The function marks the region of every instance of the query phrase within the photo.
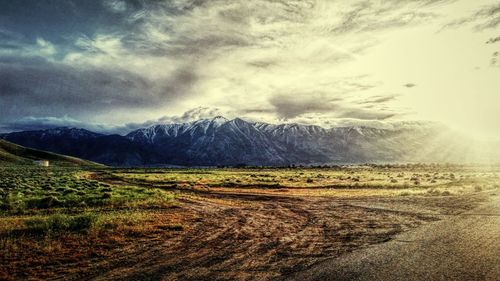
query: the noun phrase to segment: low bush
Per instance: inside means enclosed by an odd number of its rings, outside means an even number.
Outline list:
[[[51,195],[52,196],[48,196],[39,198],[31,198],[25,201],[25,203],[26,207],[31,209],[32,208],[44,209],[61,206],[62,202],[56,197]]]
[[[71,216],[73,215],[58,214],[43,218],[44,217],[36,217],[25,220],[26,230],[31,233],[44,234],[56,232],[70,231],[71,232],[84,232],[90,230],[97,218],[96,214],[86,213],[78,215]]]

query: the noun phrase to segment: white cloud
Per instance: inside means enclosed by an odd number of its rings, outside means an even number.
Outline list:
[[[81,69],[130,73],[144,81],[145,89],[137,92],[138,99],[149,99],[151,103],[137,103],[138,107],[132,110],[128,102],[126,108],[114,108],[110,102],[110,111],[97,115],[88,110],[94,120],[135,121],[140,123],[144,119],[156,120],[165,115],[179,117],[193,108],[216,108],[224,115],[243,117],[271,122],[282,120],[325,124],[334,123],[340,120],[357,120],[362,123],[410,118],[414,111],[422,112],[417,118],[443,118],[435,112],[426,111],[435,105],[427,103],[441,99],[428,97],[442,94],[453,81],[455,70],[481,63],[472,50],[477,50],[488,64],[495,44],[483,44],[490,38],[496,38],[499,34],[487,33],[478,43],[488,47],[471,47],[479,35],[470,28],[450,35],[447,31],[438,32],[443,25],[458,18],[469,18],[473,7],[492,6],[493,0],[482,0],[473,3],[465,0],[416,0],[352,1],[334,0],[282,1],[260,0],[249,1],[219,0],[202,1],[182,0],[155,2],[155,9],[131,11],[132,5],[125,1],[106,1],[107,7],[117,14],[128,16],[125,22],[134,24],[131,30],[116,30],[98,29],[94,35],[75,37],[74,49],[69,51],[59,63]],[[40,38],[35,47],[40,56],[54,57],[59,48]],[[472,15],[485,15],[487,19],[464,22],[470,25],[496,22],[496,14],[487,9]],[[410,97],[426,97],[417,102]],[[451,74],[444,77],[441,70]],[[468,52],[460,54],[461,50],[466,48]],[[443,103],[435,108],[443,108]],[[459,77],[472,77],[464,74]]]
[[[125,12],[127,9],[127,4],[125,1],[119,0],[108,0],[104,2],[107,7],[112,11],[118,13]]]
[[[214,1],[175,1],[167,3],[161,8],[148,12],[147,17],[134,34],[97,34],[93,38],[81,37],[74,42],[82,51],[69,53],[65,58],[64,63],[85,67],[116,68],[125,69],[142,76],[157,86],[159,94],[165,81],[176,84],[176,80],[168,79],[178,74],[179,69],[189,72],[196,80],[189,81],[191,85],[181,85],[177,97],[177,113],[203,105],[222,108],[229,111],[252,116],[261,108],[260,115],[267,111],[265,119],[282,118],[280,110],[271,113],[268,109],[275,108],[276,99],[284,95],[301,99],[309,99],[313,96],[321,96],[318,101],[343,98],[342,108],[348,108],[350,112],[363,112],[364,118],[395,115],[374,107],[374,113],[369,114],[370,109],[358,107],[359,100],[374,95],[386,95],[375,91],[365,91],[382,83],[378,81],[372,81],[361,72],[346,77],[341,66],[360,59],[370,47],[378,44],[377,32],[408,26],[432,20],[435,16],[430,8],[419,2],[396,1],[371,3],[363,1],[354,2],[334,1],[234,1],[218,0]],[[333,105],[329,111],[326,107],[318,113],[334,118],[349,112],[332,112],[337,109]],[[355,76],[364,78],[358,80],[359,86],[351,81]],[[175,85],[167,90],[179,90]],[[118,5],[116,1],[110,1],[114,6]],[[424,1],[428,3],[441,1]]]
[[[57,50],[56,46],[44,38],[38,37],[34,43],[26,44],[20,39],[23,37],[15,34],[11,37],[15,37],[15,39],[9,38],[2,43],[8,46],[8,48],[3,48],[0,44],[0,56],[25,57],[40,57],[44,58],[48,60],[53,60],[55,55],[57,54]]]
[[[38,50],[33,50],[34,52],[40,54],[41,56],[48,57],[52,56],[56,53],[56,49],[53,44],[41,38],[38,38],[36,42],[37,46],[39,47]]]

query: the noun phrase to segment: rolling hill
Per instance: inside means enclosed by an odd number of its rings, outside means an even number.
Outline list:
[[[128,138],[118,135],[106,135],[92,132],[84,129],[74,128],[54,128],[52,129],[17,132],[0,135],[0,139],[4,139],[10,142],[35,149],[73,156],[79,158],[95,162],[113,166],[137,166],[149,163],[156,163],[156,157],[149,147],[145,147],[128,139]]]
[[[41,160],[49,160],[51,165],[64,166],[99,166],[100,164],[88,161],[73,157],[61,155],[49,152],[28,148],[15,144],[0,139],[0,164],[13,164],[30,165],[34,165],[34,161]]]

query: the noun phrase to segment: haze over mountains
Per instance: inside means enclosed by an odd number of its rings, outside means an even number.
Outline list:
[[[249,122],[239,118],[231,120],[219,116],[214,118],[185,123],[156,125],[133,131],[124,136],[102,134],[76,128],[61,128],[33,131],[15,132],[0,135],[4,139],[24,146],[73,156],[109,165],[118,166],[184,165],[189,166],[246,165],[266,166],[336,164],[375,163],[425,162],[454,162],[467,161],[467,141],[450,132],[447,128],[433,123],[412,123],[396,124],[390,128],[380,128],[357,126],[332,128],[328,129],[319,126],[294,124],[271,124],[256,122]]]

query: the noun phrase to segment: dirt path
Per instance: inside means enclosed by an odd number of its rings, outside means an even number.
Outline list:
[[[182,195],[178,200],[180,204],[175,208],[151,211],[144,223],[149,231],[125,238],[122,246],[108,250],[105,257],[94,258],[86,261],[90,266],[69,268],[65,265],[54,266],[50,269],[56,277],[45,280],[238,280],[269,280],[286,277],[329,259],[345,255],[358,249],[388,241],[398,234],[426,223],[470,209],[483,199],[479,196],[455,197],[413,197],[395,196],[389,197],[339,198],[310,196],[291,196],[287,193],[265,194],[232,192],[232,188],[220,192],[197,190],[178,190]],[[110,178],[94,173],[91,178],[115,184],[132,184],[117,178]],[[173,231],[167,227],[173,224],[183,225],[181,231]]]
[[[403,214],[369,210],[341,202],[314,198],[274,198],[274,200],[247,197],[236,199],[213,197],[188,198],[178,211],[193,218],[184,222],[187,227],[178,237],[162,239],[160,231],[158,237],[151,241],[140,241],[141,248],[131,249],[126,257],[121,253],[106,261],[105,271],[93,276],[97,280],[267,280],[300,270],[326,258],[348,252],[361,246],[385,241],[397,233],[420,224],[429,217],[416,214]]]
[[[441,280],[500,280],[500,195],[493,196],[491,201],[477,208],[445,220],[431,223],[415,230],[395,236],[390,242],[376,245],[318,264],[311,268],[286,279],[287,280],[380,280],[388,281],[393,280],[424,280],[428,281]]]

